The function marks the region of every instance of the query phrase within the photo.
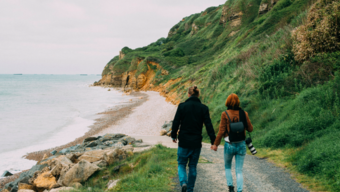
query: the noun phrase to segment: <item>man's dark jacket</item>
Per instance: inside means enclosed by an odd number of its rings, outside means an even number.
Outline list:
[[[180,129],[178,137],[179,142],[179,146],[183,148],[202,148],[202,136],[203,122],[205,125],[206,129],[211,141],[212,146],[216,137],[211,121],[208,108],[206,105],[202,104],[199,98],[192,96],[183,103],[179,104],[173,123],[172,128],[171,136],[173,139],[177,138],[178,129]]]

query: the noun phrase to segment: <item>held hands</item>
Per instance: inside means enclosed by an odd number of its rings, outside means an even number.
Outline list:
[[[213,145],[211,146],[211,150],[217,151],[218,147],[219,146]]]
[[[173,139],[173,143],[177,143],[177,139]]]

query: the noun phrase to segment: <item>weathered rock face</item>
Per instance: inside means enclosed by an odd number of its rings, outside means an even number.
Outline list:
[[[137,79],[137,88],[140,89],[144,86],[147,80],[146,76],[144,74],[140,74]]]
[[[230,21],[230,26],[233,27],[239,26],[241,23],[243,13],[241,11],[239,12],[234,11],[229,9],[229,7],[225,5],[222,9],[222,14],[220,20],[220,24],[224,24],[229,21]]]
[[[191,35],[192,35],[196,34],[199,29],[199,28],[194,22],[192,25]]]
[[[272,0],[269,2],[270,1],[262,3],[261,4],[259,8],[259,15],[265,14],[266,13],[272,9],[273,7],[279,0]]]
[[[259,8],[259,15],[267,13],[269,10],[268,4],[266,3],[262,4],[261,4]]]
[[[125,55],[121,50],[119,53],[119,59],[123,59],[125,56]]]
[[[99,169],[99,167],[95,165],[94,165],[89,162],[85,160],[81,160],[78,164],[74,165],[71,169],[67,171],[65,175],[63,176],[59,182],[63,184],[65,186],[70,186],[68,185],[74,182],[83,182],[87,180],[91,175]]]
[[[228,20],[228,14],[227,16],[228,10],[228,6],[223,6],[222,10],[222,14],[220,20],[220,24],[225,24]]]
[[[101,150],[93,150],[95,151],[90,151],[86,152],[81,156],[79,158],[80,162],[81,160],[85,160],[91,163],[98,161],[103,160],[103,157],[106,152],[107,151]]]

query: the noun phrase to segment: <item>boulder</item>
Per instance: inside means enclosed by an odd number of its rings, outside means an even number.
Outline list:
[[[66,192],[67,191],[74,190],[74,188],[70,187],[62,187],[54,189],[53,189],[48,192]]]
[[[36,192],[34,190],[28,189],[22,189],[18,190],[18,192]]]
[[[19,178],[12,182],[6,184],[4,188],[6,189],[18,187],[18,183],[24,183],[29,184],[29,180],[33,177],[36,172],[41,170],[47,167],[49,165],[45,164],[43,165],[36,165],[32,167],[29,171],[21,173],[19,177]]]
[[[44,160],[48,158],[47,154],[44,154],[43,158],[41,159]]]
[[[94,151],[89,151],[84,153],[83,155],[78,158],[78,160],[85,160],[91,163],[98,161],[103,160],[104,156],[104,154],[107,152],[103,150],[92,150]]]
[[[107,162],[105,160],[102,160],[92,163],[101,168],[103,167],[106,167],[107,166]]]
[[[61,154],[65,154],[70,152],[71,151],[67,148],[64,148],[66,149],[62,149],[62,150],[58,152]]]
[[[61,175],[63,170],[64,170],[64,172],[71,168],[74,164],[73,163],[70,159],[63,155],[56,158],[54,158],[49,164],[52,170],[51,169],[51,174],[55,176]]]
[[[97,142],[94,141],[89,143],[84,147],[88,148],[91,147],[89,148],[94,147],[98,145]]]
[[[109,190],[115,187],[120,180],[119,179],[117,180],[110,180],[107,185],[107,186]]]
[[[29,189],[29,190],[33,190],[36,188],[34,186],[29,184],[23,183],[19,183],[18,186],[19,191],[20,190]]]
[[[107,165],[111,165],[115,162],[122,161],[120,160],[126,159],[127,155],[126,151],[118,148],[115,149],[110,151],[104,154],[104,160],[109,164]]]
[[[141,139],[139,139],[134,142],[136,143],[143,143],[143,140]]]
[[[52,150],[54,151],[50,152],[53,156],[54,155],[58,152],[56,150]]]
[[[77,154],[76,156],[74,153],[70,153],[66,155],[66,159],[67,157],[73,164],[77,158]]]
[[[118,141],[123,143],[125,145],[130,145],[134,143],[135,142],[135,138],[133,138],[129,136],[126,136],[118,140]]]
[[[89,138],[84,139],[83,143],[84,141],[84,143],[87,142],[94,141],[98,139],[98,137],[87,137]]]
[[[162,128],[168,132],[171,130],[172,126],[172,121],[168,121],[170,122],[165,121],[165,122],[162,127]]]
[[[160,132],[160,136],[163,136],[167,134],[167,131],[164,129],[163,128]]]
[[[119,141],[115,141],[111,140],[109,141],[107,141],[103,143],[105,146],[111,146]]]
[[[99,167],[95,165],[94,165],[89,162],[85,160],[81,160],[81,161],[68,170],[63,177],[60,177],[58,183],[60,183],[64,185],[65,186],[70,186],[68,185],[74,182],[83,182],[87,180],[91,175],[99,169]]]
[[[10,192],[10,191],[6,189],[4,189],[1,191],[0,192]]]
[[[98,139],[103,142],[110,140],[117,140],[127,135],[123,134],[119,134],[119,133],[117,134],[105,134],[102,138]]]
[[[14,175],[8,171],[6,171],[0,176],[2,177],[6,177]]]
[[[125,145],[121,142],[118,142],[116,143],[111,147],[116,148],[120,148],[124,146]]]
[[[41,174],[34,180],[34,182],[33,183],[35,187],[40,188],[49,189],[53,188],[51,187],[57,183],[57,182],[55,177],[49,172],[45,172]]]

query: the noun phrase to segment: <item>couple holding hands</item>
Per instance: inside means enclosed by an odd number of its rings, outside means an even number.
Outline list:
[[[234,192],[233,180],[231,172],[231,165],[233,157],[235,156],[237,188],[237,192],[242,192],[243,188],[243,176],[242,172],[246,151],[246,143],[245,141],[246,131],[251,132],[254,130],[247,113],[240,108],[240,100],[236,94],[229,95],[225,103],[227,110],[222,113],[218,134],[215,137],[215,132],[212,125],[209,113],[209,109],[206,105],[202,104],[199,98],[200,92],[196,85],[188,89],[188,99],[179,105],[175,116],[173,122],[171,135],[173,142],[178,143],[177,162],[178,160],[178,173],[182,192],[193,192],[197,174],[196,170],[202,146],[202,134],[203,124],[204,124],[211,141],[211,149],[217,152],[217,150],[222,138],[225,140],[224,151],[224,159],[227,184],[230,192]],[[189,168],[189,172],[187,177],[186,169],[187,163]],[[177,133],[180,128],[179,134]]]

